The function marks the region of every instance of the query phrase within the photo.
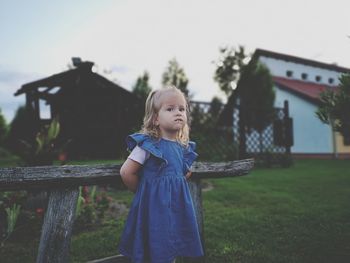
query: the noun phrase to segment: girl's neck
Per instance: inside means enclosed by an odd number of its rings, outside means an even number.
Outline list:
[[[177,142],[177,140],[175,139],[170,139],[162,137],[161,139],[165,140],[166,141],[173,142]]]
[[[162,135],[161,138],[165,140],[172,141],[176,141],[176,136],[170,136]]]

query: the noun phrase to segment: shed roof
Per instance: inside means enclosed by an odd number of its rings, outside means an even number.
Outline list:
[[[105,86],[110,87],[117,88],[121,90],[125,93],[129,93],[131,92],[115,83],[109,80],[98,74],[91,71],[91,68],[93,64],[92,62],[83,62],[79,67],[55,74],[48,77],[24,84],[20,89],[18,89],[14,95],[17,96],[37,88],[40,87],[48,87],[47,91],[55,87],[59,87],[64,88],[64,84],[74,82],[77,76],[82,73],[85,74],[91,74],[95,80]]]

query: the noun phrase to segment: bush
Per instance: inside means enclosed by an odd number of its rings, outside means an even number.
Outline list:
[[[6,224],[1,224],[0,229],[1,245],[3,246],[4,242],[8,239],[15,229],[16,224],[21,210],[20,210],[24,203],[26,195],[26,191],[18,191],[14,192],[0,192],[0,222],[6,222]]]
[[[110,203],[112,199],[108,197],[105,191],[97,192],[97,186],[90,187],[84,186],[80,187],[80,191],[78,199],[76,214],[76,219],[74,225],[74,231],[79,232],[95,225],[98,225],[104,222],[105,217],[105,213],[109,208]]]
[[[232,135],[229,131],[225,130],[209,129],[204,129],[206,130],[192,132],[191,137],[196,143],[197,146],[196,151],[199,155],[198,160],[203,161],[210,161],[217,162],[237,160],[238,158],[238,147],[232,140]]]

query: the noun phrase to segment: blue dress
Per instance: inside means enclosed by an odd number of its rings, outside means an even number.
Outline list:
[[[133,263],[142,263],[146,262],[157,263],[171,263],[177,256],[194,257],[203,256],[203,252],[192,200],[185,175],[198,155],[194,152],[195,146],[195,142],[189,142],[187,149],[177,142],[164,139],[156,140],[144,134],[137,133],[127,137],[127,146],[130,151],[137,145],[150,153],[150,156],[144,164],[140,174],[139,184],[130,208],[119,246],[120,253],[130,258]]]

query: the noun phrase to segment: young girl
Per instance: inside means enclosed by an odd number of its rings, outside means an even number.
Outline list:
[[[136,193],[133,200],[121,239],[119,249],[120,253],[130,258],[133,263],[168,263],[175,262],[175,258],[179,256],[192,257],[204,256],[202,248],[192,200],[186,179],[190,177],[190,167],[198,155],[194,152],[195,146],[194,142],[189,141],[189,134],[188,119],[189,109],[184,94],[174,86],[150,92],[146,102],[144,122],[141,133],[137,133],[127,137],[127,146],[131,153],[121,168],[120,173],[123,181],[130,190]]]

